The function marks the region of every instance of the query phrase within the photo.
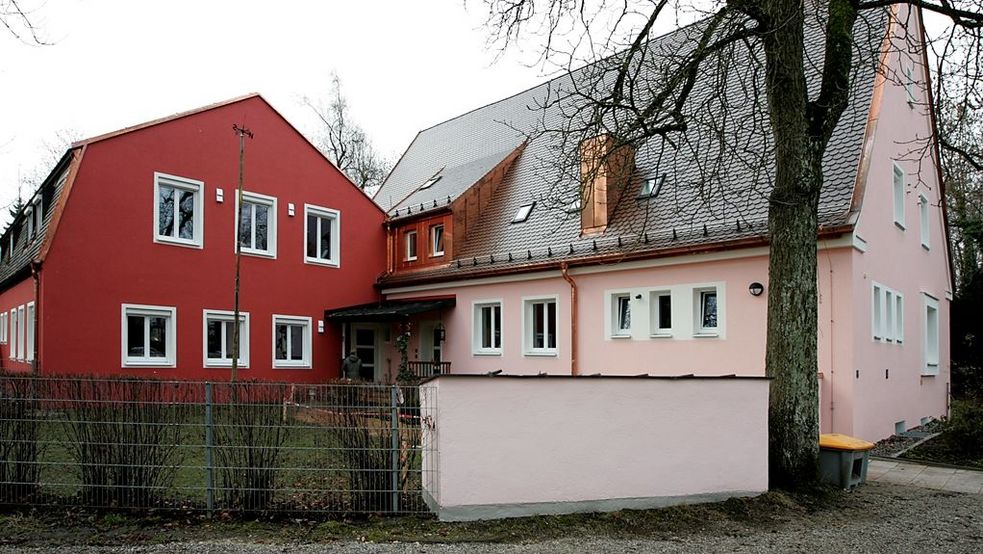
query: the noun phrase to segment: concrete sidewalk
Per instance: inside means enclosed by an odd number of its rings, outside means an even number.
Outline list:
[[[890,460],[870,459],[868,467],[867,480],[873,481],[963,493],[983,494],[983,471],[979,471],[931,466],[914,463]]]

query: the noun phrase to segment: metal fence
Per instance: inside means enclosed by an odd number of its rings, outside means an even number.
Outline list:
[[[421,406],[426,414],[435,409],[435,390],[427,387],[342,383],[310,385],[251,382],[237,384],[123,379],[53,378],[0,375],[0,505],[27,507],[59,506],[98,509],[207,511],[247,515],[300,514],[339,517],[356,514],[415,514],[428,512],[420,493],[429,469],[423,467],[424,435],[421,428]]]

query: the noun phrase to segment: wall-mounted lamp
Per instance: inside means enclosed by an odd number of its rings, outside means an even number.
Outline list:
[[[749,285],[748,290],[751,295],[756,297],[761,295],[764,290],[764,286],[759,282],[753,282]]]

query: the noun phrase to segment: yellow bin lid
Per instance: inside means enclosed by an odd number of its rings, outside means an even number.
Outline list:
[[[844,451],[865,451],[874,448],[874,444],[855,437],[841,434],[821,434],[819,443],[821,448]]]

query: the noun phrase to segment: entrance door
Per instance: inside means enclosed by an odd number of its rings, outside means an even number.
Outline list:
[[[353,325],[352,347],[361,361],[361,366],[360,375],[361,379],[368,381],[377,381],[377,369],[378,367],[376,355],[377,349],[376,345],[377,333],[376,327],[367,325]]]

